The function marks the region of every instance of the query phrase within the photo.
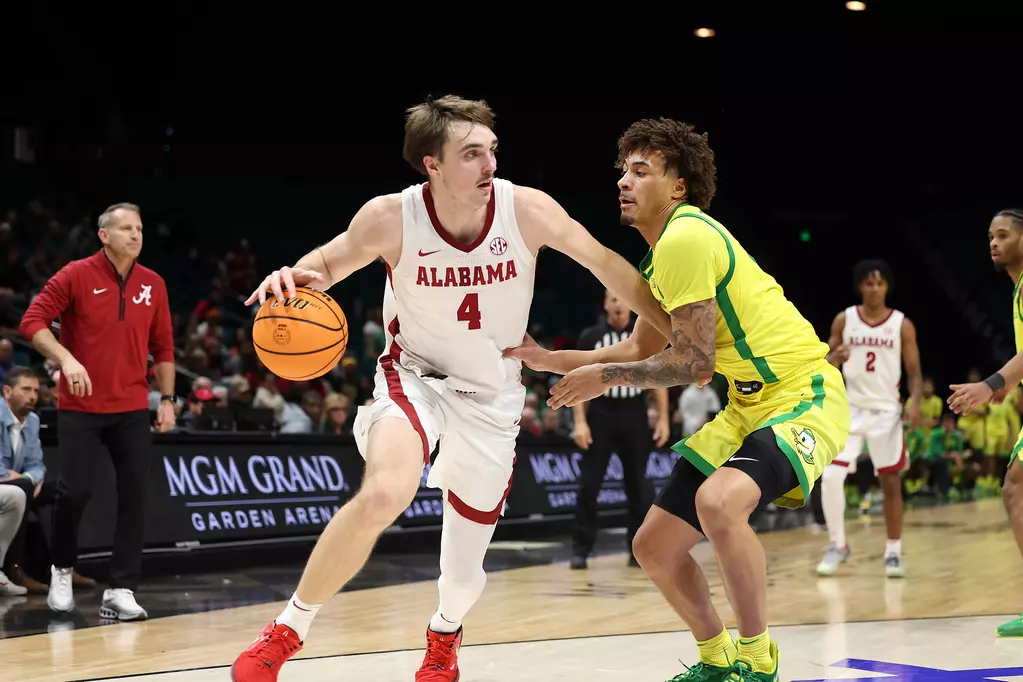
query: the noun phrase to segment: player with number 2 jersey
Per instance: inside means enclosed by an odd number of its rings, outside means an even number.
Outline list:
[[[904,362],[909,378],[911,401],[909,413],[912,421],[918,420],[923,383],[915,327],[903,313],[887,306],[886,299],[893,277],[890,267],[881,260],[865,260],[854,266],[854,282],[863,304],[849,307],[835,317],[831,328],[829,360],[843,370],[850,407],[850,434],[845,448],[824,471],[821,487],[822,503],[831,543],[817,570],[819,575],[833,575],[851,554],[845,536],[845,504],[844,483],[847,473],[855,472],[857,460],[866,445],[882,488],[888,541],[884,557],[886,577],[905,577],[901,557],[901,537],[903,508],[900,475],[908,466],[900,389]]]

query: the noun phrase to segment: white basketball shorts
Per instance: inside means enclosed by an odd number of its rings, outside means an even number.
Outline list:
[[[891,408],[867,409],[850,406],[850,434],[844,450],[833,460],[833,464],[847,467],[850,473],[856,472],[856,464],[865,442],[876,473],[897,473],[908,469],[909,462],[905,446],[902,413]]]
[[[519,384],[499,393],[467,393],[449,389],[444,379],[425,376],[392,362],[381,362],[375,377],[374,403],[359,407],[354,424],[355,439],[362,457],[367,457],[370,429],[377,420],[388,418],[403,418],[409,421],[423,440],[424,467],[439,443],[439,452],[427,478],[426,486],[442,490],[445,498],[460,516],[485,525],[493,525],[503,513],[505,501],[510,490],[520,420],[525,398],[525,388]]]

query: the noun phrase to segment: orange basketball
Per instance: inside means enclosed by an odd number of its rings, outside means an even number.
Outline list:
[[[325,293],[304,287],[296,287],[296,296],[280,303],[272,294],[260,308],[253,322],[252,337],[257,356],[272,373],[280,377],[295,381],[315,379],[329,372],[338,362],[346,350],[348,339],[348,329],[345,316],[338,303]]]

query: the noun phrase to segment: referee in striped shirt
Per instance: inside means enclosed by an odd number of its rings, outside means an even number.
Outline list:
[[[612,452],[617,453],[624,470],[624,484],[627,497],[629,564],[637,565],[631,551],[632,541],[645,515],[641,500],[641,485],[648,456],[654,445],[660,448],[668,439],[670,428],[667,388],[653,389],[654,404],[659,412],[657,430],[650,430],[647,414],[647,398],[645,389],[628,386],[612,386],[602,396],[573,407],[574,426],[572,439],[585,454],[581,467],[581,488],[578,498],[571,565],[572,569],[584,569],[595,542],[597,531],[598,496]],[[629,338],[634,324],[625,302],[607,290],[604,299],[605,321],[584,330],[579,336],[578,350],[594,350],[619,343]]]

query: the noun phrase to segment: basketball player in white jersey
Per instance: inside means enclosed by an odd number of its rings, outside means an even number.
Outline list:
[[[416,682],[452,682],[460,678],[457,656],[462,637],[461,621],[482,593],[486,580],[482,562],[510,488],[518,424],[526,395],[520,379],[521,362],[501,353],[520,344],[526,332],[537,252],[545,246],[561,251],[583,265],[667,337],[671,326],[637,270],[621,257],[603,247],[547,194],[495,178],[497,140],[492,130],[493,115],[485,103],[448,96],[410,108],[405,124],[404,158],[430,181],[395,194],[373,198],[356,214],[345,233],[264,279],[247,303],[264,302],[269,291],[281,301],[299,285],[325,289],[380,258],[389,270],[383,296],[387,346],[378,361],[373,404],[359,409],[354,434],[367,465],[361,490],[330,520],[311,555],[297,589],[284,611],[236,661],[231,670],[234,682],[273,682],[283,664],[300,649],[318,609],[361,569],[379,536],[414,500],[423,469],[436,445],[441,447],[426,484],[444,491],[438,609],[428,626],[426,656],[415,676]]]
[[[847,473],[854,473],[857,460],[866,444],[883,492],[887,540],[884,559],[886,577],[904,578],[901,554],[903,504],[900,474],[908,467],[904,433],[900,390],[903,363],[909,380],[911,422],[918,419],[923,382],[915,326],[902,312],[886,306],[886,297],[893,280],[891,269],[883,260],[864,260],[854,267],[854,282],[863,302],[858,306],[851,306],[837,315],[831,327],[829,361],[843,370],[850,406],[850,435],[844,451],[823,471],[821,487],[822,504],[831,544],[817,568],[818,575],[833,575],[851,554],[845,535],[845,480]]]

